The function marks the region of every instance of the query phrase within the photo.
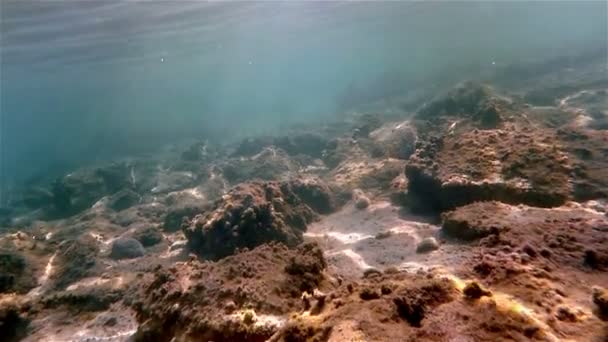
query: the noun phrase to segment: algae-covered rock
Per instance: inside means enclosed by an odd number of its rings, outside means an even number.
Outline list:
[[[110,257],[115,260],[126,259],[131,259],[143,256],[145,253],[144,247],[142,245],[139,241],[133,238],[119,238],[112,242]]]
[[[129,189],[125,189],[118,192],[111,196],[109,200],[108,207],[116,211],[120,211],[128,208],[137,204],[141,200],[141,196],[135,192]]]
[[[138,228],[134,233],[133,231],[132,237],[141,243],[144,247],[148,247],[153,246],[159,243],[163,240],[163,236],[161,232],[158,228],[151,226],[146,226]]]
[[[306,229],[306,225],[316,218],[317,214],[312,208],[321,208],[320,203],[324,203],[329,196],[323,192],[326,188],[300,182],[247,182],[238,185],[216,203],[214,209],[204,215],[197,215],[184,230],[186,236],[192,249],[202,255],[212,258],[220,258],[234,253],[237,248],[253,248],[265,242],[276,241],[292,246],[302,241],[302,234]],[[315,192],[319,192],[316,196],[311,195]]]
[[[64,289],[69,285],[83,278],[91,275],[97,263],[97,257],[99,252],[99,248],[95,239],[87,233],[76,239],[63,241],[58,247],[58,252],[54,262],[55,270],[50,279],[53,283],[55,289]]]
[[[36,280],[32,271],[32,265],[29,264],[23,254],[11,248],[0,248],[0,293],[11,292],[24,293],[36,286]]]

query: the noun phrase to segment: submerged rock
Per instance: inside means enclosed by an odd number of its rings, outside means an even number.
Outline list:
[[[14,342],[22,340],[28,334],[28,326],[30,322],[23,313],[23,309],[20,304],[7,298],[8,299],[0,301],[0,335],[3,341]]]
[[[376,144],[376,148],[380,150],[374,154],[386,157],[407,160],[415,151],[415,146],[417,139],[417,134],[415,128],[407,121],[402,122],[392,122],[384,125],[370,133],[370,139]]]
[[[603,319],[608,319],[608,290],[600,287],[593,287],[592,297],[593,303],[597,306],[598,312]]]
[[[129,174],[129,169],[126,163],[114,163],[102,167],[91,169],[80,169],[55,181],[51,188],[52,198],[52,203],[46,208],[52,217],[66,217],[80,212],[89,208],[104,196],[114,193],[120,190],[131,186],[131,182]]]
[[[506,111],[510,106],[510,102],[495,93],[491,87],[471,81],[467,81],[460,84],[449,90],[447,94],[441,95],[418,110],[416,117],[423,119],[451,116],[464,118],[468,118],[476,122],[483,128],[495,128],[499,126],[502,121],[502,113]]]
[[[170,269],[159,267],[144,278],[136,294],[133,307],[140,325],[134,339],[138,341],[147,341],[161,337],[163,339],[219,341],[223,340],[238,341],[266,341],[281,329],[286,316],[301,306],[303,292],[311,293],[323,283],[326,265],[322,250],[315,244],[303,244],[294,248],[288,248],[282,244],[272,243],[259,246],[254,249],[236,254],[215,262],[194,260],[173,265]],[[188,278],[192,285],[182,289],[180,282]]]
[[[300,168],[289,156],[285,151],[271,147],[267,147],[257,154],[251,157],[245,158],[233,158],[223,162],[220,166],[223,175],[227,180],[233,184],[249,180],[280,180],[287,179],[289,175],[294,173]]]
[[[120,211],[128,208],[140,202],[141,196],[135,192],[129,189],[125,189],[118,192],[111,196],[108,203],[108,207],[116,211]]]
[[[161,232],[158,228],[150,226],[139,228],[132,234],[133,238],[140,242],[144,247],[148,247],[153,246],[163,241],[163,236]]]
[[[467,284],[463,289],[463,294],[466,298],[475,300],[480,298],[484,296],[492,296],[492,293],[488,290],[481,286],[478,282],[473,281],[468,283]]]
[[[36,280],[32,271],[32,265],[30,265],[22,253],[8,248],[0,248],[0,293],[13,292],[20,293],[24,293],[36,286]]]
[[[526,127],[516,123],[511,123],[498,130],[481,130],[465,128],[464,132],[433,137],[419,144],[415,154],[411,158],[405,169],[405,173],[408,179],[408,195],[414,203],[420,203],[418,210],[443,211],[477,201],[495,200],[512,204],[525,204],[543,207],[559,206],[569,198],[571,191],[570,181],[571,165],[567,154],[559,148],[556,137],[549,131]]]
[[[71,284],[85,277],[92,275],[93,270],[97,263],[97,258],[99,250],[96,240],[87,233],[74,240],[68,240],[63,242],[59,245],[56,260],[54,260],[55,270],[50,279],[53,281],[53,287],[56,289],[64,289]]]
[[[355,189],[353,192],[353,197],[355,208],[361,210],[365,209],[369,206],[371,202],[369,198],[359,189]]]
[[[452,282],[447,279],[433,279],[425,281],[421,281],[406,288],[399,291],[393,301],[399,316],[406,321],[413,327],[420,327],[422,321],[425,317],[433,308],[442,304],[450,302],[454,300],[457,292]]]
[[[144,247],[142,245],[139,241],[133,238],[118,238],[112,242],[110,257],[115,260],[126,259],[131,259],[143,256],[145,253]]]
[[[291,155],[297,155],[301,154],[310,156],[316,158],[321,158],[323,151],[326,147],[328,142],[325,138],[320,135],[311,133],[304,133],[302,134],[298,134],[281,137],[275,139],[274,144],[278,147],[284,150]]]
[[[215,208],[207,214],[196,216],[184,230],[190,246],[193,250],[202,255],[215,259],[224,257],[233,253],[240,248],[253,248],[266,242],[277,241],[293,246],[302,241],[302,234],[306,229],[306,225],[316,218],[317,214],[312,208],[319,208],[319,198],[323,198],[322,204],[329,195],[323,192],[325,189],[314,184],[310,184],[297,182],[250,182],[239,184],[215,204]],[[320,193],[312,196],[313,191]]]
[[[199,205],[194,204],[190,205],[180,205],[170,208],[165,216],[163,226],[163,230],[167,232],[173,232],[181,229],[182,225],[190,220],[197,215],[203,213],[207,208],[203,205]]]
[[[423,239],[417,244],[416,251],[418,253],[427,253],[438,249],[439,245],[437,241],[434,237],[428,237]]]

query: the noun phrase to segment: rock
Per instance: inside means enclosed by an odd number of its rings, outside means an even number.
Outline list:
[[[375,130],[379,128],[382,124],[381,116],[378,114],[367,113],[362,115],[357,118],[357,122],[354,129],[353,138],[357,139],[369,137],[370,133]]]
[[[54,292],[43,298],[41,302],[45,309],[66,308],[71,311],[80,313],[85,312],[96,312],[108,310],[110,305],[120,300],[123,294],[120,290],[113,289],[108,284],[103,285],[99,285],[79,287],[72,290],[60,291]]]
[[[556,318],[561,321],[571,322],[575,322],[578,321],[578,317],[576,313],[572,311],[572,309],[566,306],[561,305],[557,309],[555,315]]]
[[[325,279],[324,272],[326,266],[322,250],[315,244],[303,244],[293,248],[287,248],[284,244],[272,243],[261,245],[253,249],[232,255],[217,261],[206,261],[192,260],[191,262],[174,264],[170,267],[159,267],[148,277],[143,278],[140,288],[135,295],[133,308],[136,312],[139,326],[137,335],[144,341],[154,337],[163,336],[180,340],[193,336],[204,336],[203,340],[224,341],[267,341],[279,329],[281,325],[254,323],[256,317],[260,321],[267,321],[263,317],[269,315],[285,317],[302,306],[303,292],[311,293],[318,301],[322,295],[315,291]],[[191,286],[181,288],[181,279],[190,279]],[[175,328],[168,333],[165,327],[173,323]],[[188,312],[188,316],[176,314]]]
[[[266,136],[260,137],[252,137],[244,139],[239,143],[232,154],[233,157],[250,157],[259,153],[266,147],[270,146],[274,144],[274,138]]]
[[[442,214],[442,231],[448,236],[464,240],[476,240],[491,235],[498,235],[504,228],[502,218],[507,216],[512,207],[498,202],[479,202]]]
[[[422,321],[428,313],[433,308],[442,304],[455,300],[456,290],[450,280],[444,279],[429,279],[431,280],[421,281],[400,291],[396,295],[393,300],[398,316],[405,320],[413,327],[420,327]]]
[[[295,179],[290,182],[291,188],[295,195],[299,197],[305,204],[318,213],[323,214],[328,214],[334,211],[337,205],[331,189],[318,178],[308,178],[304,179]]]
[[[354,203],[356,208],[360,210],[366,209],[371,203],[371,202],[367,196],[360,190],[356,188],[353,192],[353,197]]]
[[[199,205],[193,204],[184,206],[181,205],[170,208],[164,219],[163,230],[167,232],[173,232],[179,230],[185,222],[187,222],[193,218],[197,215],[203,213],[207,207]]]
[[[132,237],[141,243],[145,247],[149,247],[157,244],[163,241],[163,236],[161,232],[158,228],[149,226],[144,226],[146,227],[138,228],[132,235]]]
[[[23,254],[15,250],[4,248],[0,248],[0,293],[14,292],[19,293],[25,293],[29,290],[35,287],[37,282],[32,271],[31,266],[27,261]]]
[[[439,245],[437,241],[434,237],[428,237],[423,239],[417,244],[416,251],[418,253],[427,253],[438,249]]]
[[[50,278],[53,283],[53,288],[58,289],[64,289],[71,284],[87,276],[91,276],[97,263],[97,257],[99,250],[96,239],[86,233],[74,240],[67,240],[61,243],[58,248],[58,252],[55,262],[54,260],[55,270]]]
[[[604,318],[608,318],[608,290],[597,286],[592,289],[592,297],[593,303],[597,306],[600,317]]]
[[[599,224],[607,221],[604,215],[577,205],[565,206],[558,208],[539,208],[520,205],[513,206],[498,202],[478,202],[464,206],[443,214],[442,233],[447,237],[467,241],[477,240],[478,246],[482,248],[483,260],[474,270],[483,277],[492,275],[498,258],[502,260],[499,264],[504,267],[503,263],[509,264],[511,268],[518,269],[520,263],[543,264],[548,260],[563,267],[571,267],[582,272],[589,272],[591,265],[598,269],[603,269],[608,265],[604,263],[606,253],[605,232],[593,229]],[[542,274],[541,277],[554,277],[549,274]],[[488,255],[499,255],[492,258]]]
[[[192,145],[185,151],[181,155],[181,159],[185,161],[192,162],[206,162],[218,157],[220,152],[217,147],[211,145],[207,142],[199,142]]]
[[[246,182],[238,185],[215,204],[214,209],[204,215],[197,215],[184,230],[187,239],[192,250],[207,257],[215,259],[224,257],[233,253],[239,248],[253,248],[261,244],[272,241],[277,241],[293,246],[302,241],[302,236],[307,224],[316,218],[317,214],[308,204],[314,205],[309,197],[302,198],[297,195],[295,189],[304,185],[298,182]],[[298,193],[302,193],[302,189],[298,189]]]
[[[118,192],[111,196],[108,203],[108,207],[116,211],[121,211],[135,205],[140,202],[141,198],[139,194],[129,189],[125,189]]]
[[[362,300],[371,300],[380,298],[380,293],[377,291],[373,289],[368,287],[365,287],[360,291],[359,296]]]
[[[552,207],[561,205],[569,198],[571,190],[570,181],[571,167],[566,153],[559,148],[557,138],[549,131],[526,127],[521,124],[516,123],[505,125],[501,130],[466,130],[460,133],[434,137],[420,143],[418,148],[406,166],[405,173],[408,179],[408,196],[413,197],[413,202],[422,203],[421,211],[443,211],[477,201],[486,201],[495,200],[510,204],[525,204],[543,207]],[[545,171],[552,170],[550,174]]]
[[[363,274],[363,278],[369,278],[382,275],[382,272],[379,270],[375,268],[368,268],[364,270]]]
[[[93,169],[80,169],[55,181],[52,187],[53,203],[51,210],[51,216],[58,217],[66,217],[77,213],[89,208],[101,198],[106,195],[114,193],[121,189],[130,187],[129,169],[126,163],[114,163],[105,166]]]
[[[543,207],[554,207],[564,204],[572,194],[571,176],[573,168],[573,160],[561,138],[554,129],[545,127],[540,123],[532,122],[525,106],[494,93],[491,89],[484,86],[466,83],[455,88],[445,96],[423,107],[416,115],[416,128],[419,134],[415,152],[404,169],[408,180],[408,195],[418,211],[440,212],[477,201],[499,201],[510,204],[524,204]]]
[[[385,157],[407,160],[415,151],[415,146],[417,139],[417,134],[414,127],[407,121],[402,122],[391,122],[384,125],[370,133],[370,138],[380,150],[379,154]]]
[[[501,113],[510,107],[510,103],[502,97],[496,94],[491,87],[471,81],[467,81],[459,84],[453,88],[449,90],[446,94],[440,95],[417,111],[416,117],[424,119],[451,116],[469,118],[478,122],[482,127],[491,128],[496,128],[501,121]]]
[[[115,260],[126,259],[130,259],[139,257],[144,256],[145,252],[144,248],[140,242],[133,238],[118,238],[112,242],[110,257]]]
[[[357,147],[354,143],[352,139],[344,138],[337,138],[328,142],[326,148],[323,152],[322,157],[323,162],[331,169],[335,168],[342,162],[350,157],[356,151]]]
[[[478,299],[482,297],[483,296],[492,296],[492,293],[488,290],[481,286],[478,282],[473,281],[468,283],[467,284],[463,289],[463,294],[466,298],[471,299]]]
[[[585,250],[583,260],[584,264],[594,269],[601,270],[608,266],[608,249],[589,249]]]
[[[40,187],[28,187],[24,192],[22,200],[23,204],[27,207],[31,209],[37,209],[52,206],[53,202],[53,193],[48,189]]]
[[[311,133],[301,133],[303,134],[298,134],[281,137],[275,139],[274,144],[288,153],[288,154],[293,155],[304,154],[316,158],[320,158],[327,145],[328,141],[320,135]]]
[[[289,174],[296,171],[300,168],[296,163],[292,161],[288,154],[283,150],[272,147],[266,147],[260,152],[252,157],[244,158],[232,158],[220,164],[223,176],[230,182],[234,184],[249,180],[279,180],[286,179]]]
[[[0,302],[0,335],[3,341],[14,342],[22,340],[28,333],[29,320],[22,313],[23,309],[20,304],[8,299]]]
[[[386,159],[362,162],[360,157],[356,157],[345,160],[331,172],[332,182],[337,186],[346,190],[354,191],[354,189],[358,189],[375,191],[379,190],[387,190],[391,188],[393,179],[403,174],[404,161],[390,158]]]
[[[394,233],[390,230],[386,230],[386,231],[379,232],[375,235],[375,239],[380,240],[388,238],[392,236],[393,234]]]
[[[156,185],[151,190],[152,193],[163,193],[180,190],[191,187],[196,184],[197,180],[197,176],[189,171],[166,171],[159,174],[158,173]]]
[[[557,135],[563,148],[568,152],[572,165],[572,169],[573,195],[576,201],[587,201],[595,199],[603,199],[608,198],[608,178],[606,172],[608,168],[608,160],[605,156],[606,141],[608,140],[608,130],[601,130],[597,131],[569,127],[557,129]]]

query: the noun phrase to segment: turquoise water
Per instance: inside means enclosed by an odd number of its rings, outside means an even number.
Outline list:
[[[607,51],[607,2],[559,1],[451,2],[435,1],[403,2],[288,2],[106,1],[1,1],[1,93],[3,182],[19,180],[42,174],[53,175],[88,161],[153,151],[163,145],[189,138],[228,140],[272,130],[297,122],[325,121],[365,103],[405,95],[438,80],[470,78],[492,74],[493,69],[524,61],[538,60],[593,51]]]

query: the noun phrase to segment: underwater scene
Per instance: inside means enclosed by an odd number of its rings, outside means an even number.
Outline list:
[[[361,341],[608,341],[608,1],[208,1],[186,0],[0,0],[0,341],[168,341],[322,342]]]

